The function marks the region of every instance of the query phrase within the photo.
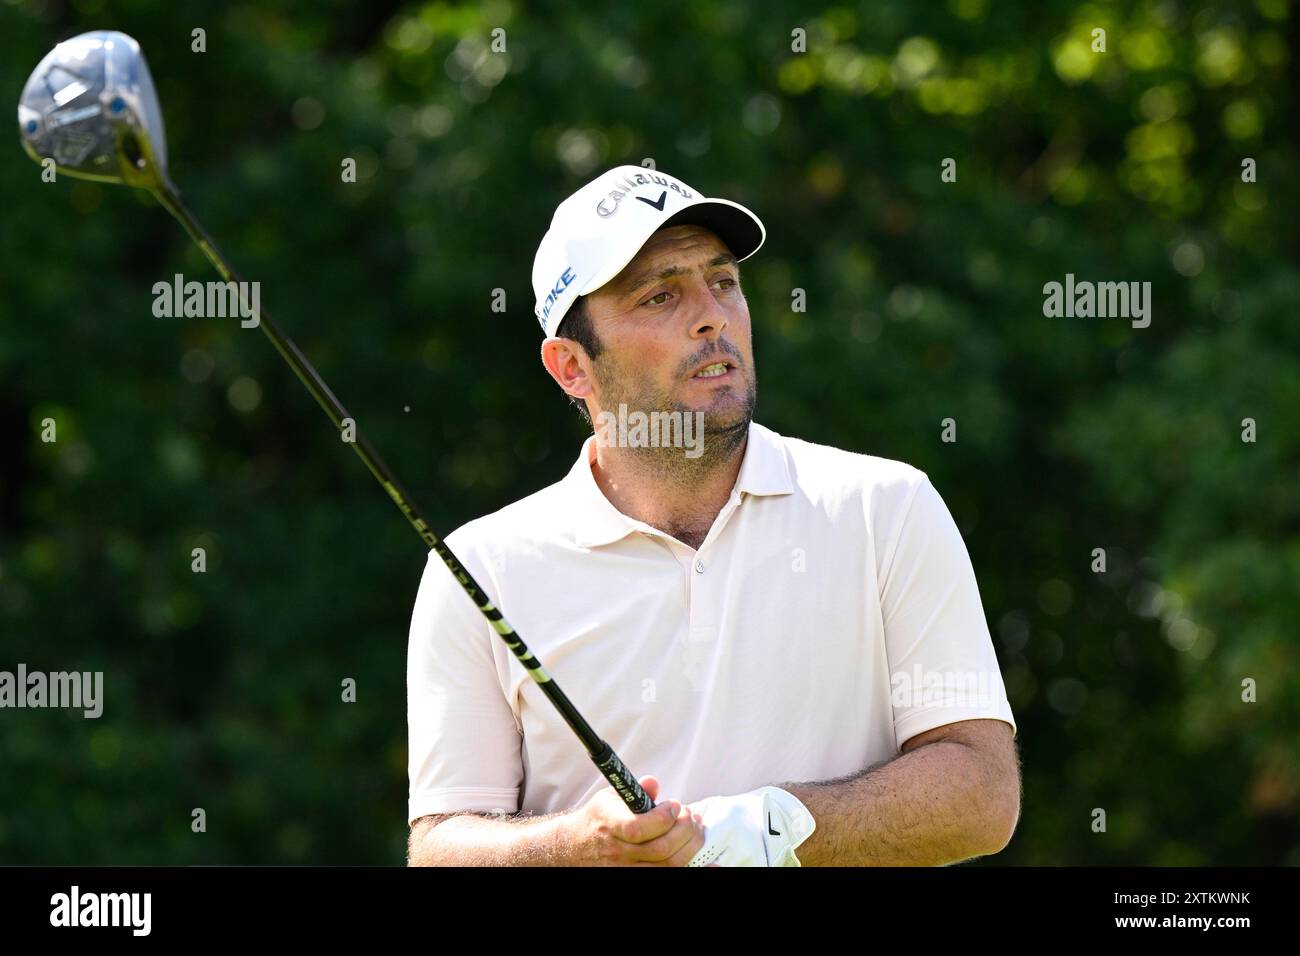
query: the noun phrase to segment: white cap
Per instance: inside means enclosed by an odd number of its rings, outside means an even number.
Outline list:
[[[739,262],[761,248],[766,231],[755,213],[729,200],[704,197],[682,181],[657,170],[627,164],[605,172],[572,194],[557,207],[550,227],[539,246],[533,267],[532,280],[536,298],[535,312],[545,335],[553,335],[576,298],[598,290],[623,270],[654,232],[670,226],[689,224],[704,226],[718,235]]]

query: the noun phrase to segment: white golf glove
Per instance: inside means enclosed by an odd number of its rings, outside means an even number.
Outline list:
[[[801,801],[789,792],[774,786],[766,786],[744,794],[710,797],[687,805],[693,813],[699,813],[706,830],[706,843],[686,866],[701,867],[715,863],[720,866],[756,866],[761,867],[802,866],[794,851],[815,831],[815,820]]]

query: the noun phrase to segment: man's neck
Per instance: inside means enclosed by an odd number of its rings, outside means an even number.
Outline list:
[[[681,449],[661,448],[624,448],[595,444],[595,461],[591,463],[592,473],[601,492],[622,513],[671,535],[694,549],[698,549],[734,488],[747,446],[748,428],[734,447],[719,450],[720,454],[692,460],[685,457]]]

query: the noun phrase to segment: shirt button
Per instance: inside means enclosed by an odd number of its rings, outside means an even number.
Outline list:
[[[703,573],[705,569],[704,563],[700,560],[697,560],[694,565],[696,573]]]

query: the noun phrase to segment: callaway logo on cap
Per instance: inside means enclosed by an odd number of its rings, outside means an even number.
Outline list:
[[[539,247],[533,267],[532,280],[536,298],[535,312],[545,335],[553,335],[576,298],[595,291],[619,274],[654,232],[670,226],[692,224],[713,230],[739,262],[756,252],[765,239],[765,230],[759,218],[746,208],[729,200],[705,197],[682,181],[656,170],[626,164],[606,172],[576,191],[558,206],[549,229]]]

